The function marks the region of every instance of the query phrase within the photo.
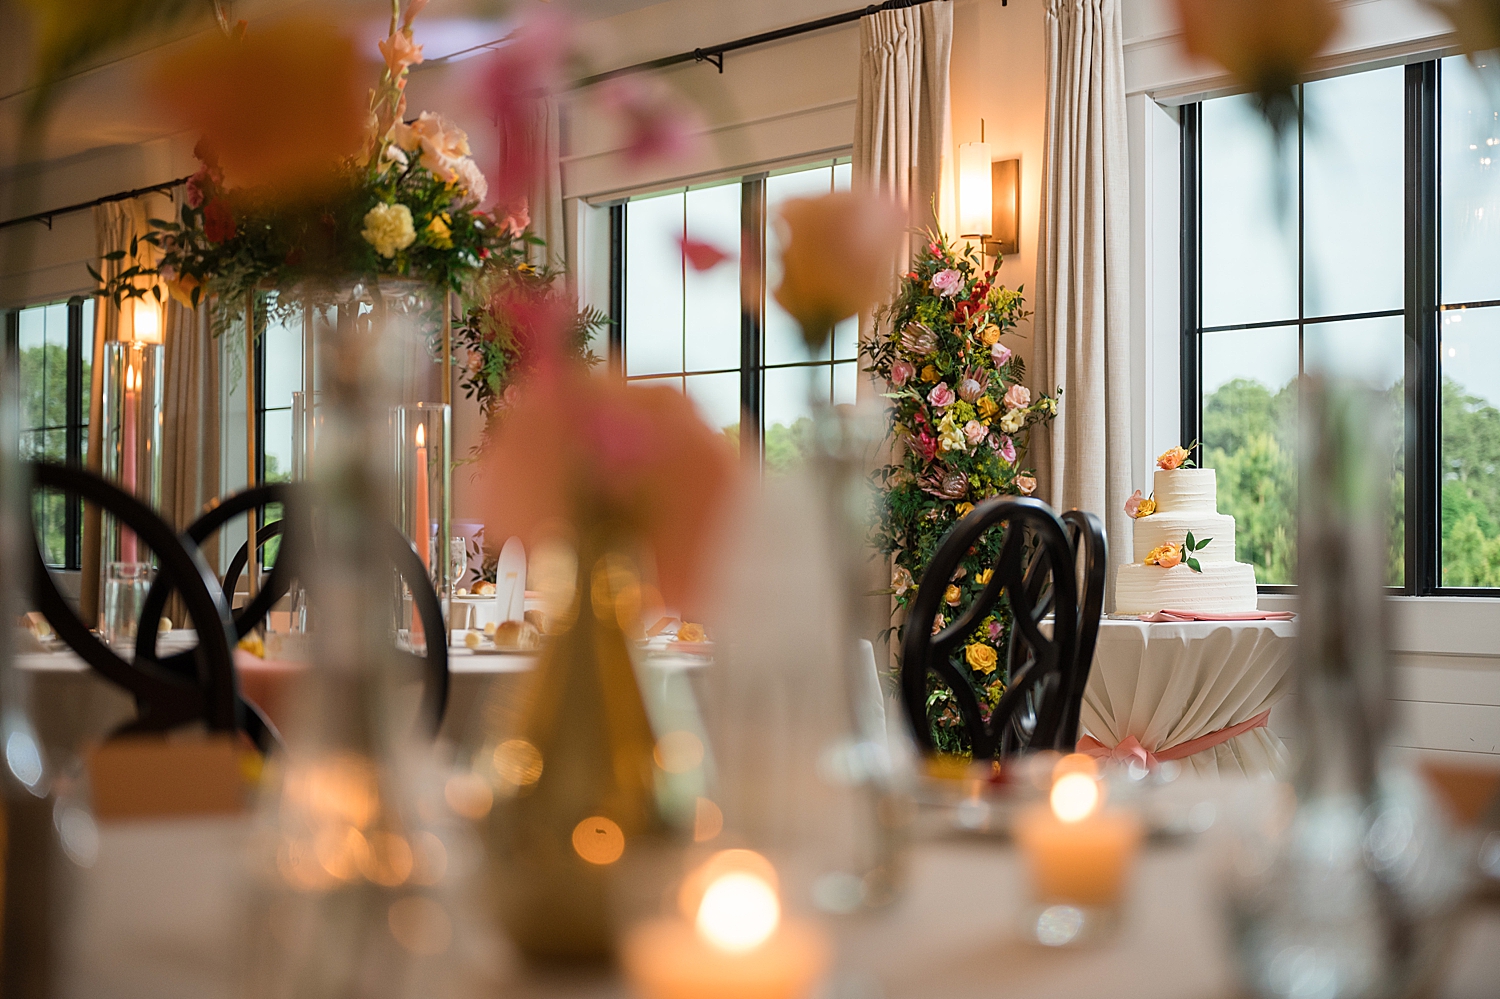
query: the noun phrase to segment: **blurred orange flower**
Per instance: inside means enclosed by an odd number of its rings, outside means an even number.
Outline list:
[[[782,282],[775,292],[776,300],[796,319],[811,350],[816,353],[831,334],[834,325],[887,297],[894,281],[896,253],[904,225],[904,217],[890,201],[851,191],[839,191],[813,199],[791,199],[780,208],[780,225],[783,231]]]
[[[1326,45],[1339,25],[1340,15],[1329,0],[1175,0],[1187,53],[1219,63],[1255,95],[1264,115],[1278,133],[1295,120],[1296,110],[1291,89],[1308,70],[1313,57]]]
[[[153,93],[186,129],[202,134],[204,147],[215,155],[229,186],[263,187],[281,197],[328,187],[335,179],[341,160],[358,155],[365,145],[368,115],[365,72],[352,41],[326,23],[289,19],[245,34],[240,40],[213,34],[158,64],[151,81]]]
[[[398,77],[410,66],[419,64],[423,61],[422,46],[415,43],[409,29],[397,32],[386,39],[376,42],[384,58],[390,74],[393,78]]]
[[[1461,48],[1471,56],[1500,49],[1500,5],[1492,0],[1423,0],[1424,4],[1442,14],[1454,27]]]

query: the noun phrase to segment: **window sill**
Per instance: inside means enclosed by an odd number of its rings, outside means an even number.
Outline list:
[[[1393,612],[1394,629],[1393,648],[1399,652],[1500,658],[1500,601],[1493,597],[1457,596],[1392,596],[1387,598]],[[1297,600],[1293,594],[1261,593],[1258,606],[1264,610],[1296,610]]]

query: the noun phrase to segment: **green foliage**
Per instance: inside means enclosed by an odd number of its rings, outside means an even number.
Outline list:
[[[1442,544],[1441,581],[1444,586],[1500,587],[1500,412],[1486,400],[1466,393],[1455,381],[1444,378],[1442,402]]]
[[[764,460],[766,471],[774,473],[785,472],[797,464],[809,450],[809,441],[814,425],[810,418],[802,417],[789,426],[778,423],[766,428],[764,440]]]
[[[923,574],[947,532],[978,504],[994,496],[1030,494],[1036,483],[1024,460],[1031,426],[1052,420],[1058,408],[1055,396],[1036,396],[1018,386],[1025,372],[1020,357],[1000,341],[1026,316],[1022,292],[994,285],[995,270],[986,271],[972,249],[958,251],[937,234],[928,233],[928,243],[903,281],[894,302],[877,313],[876,331],[861,347],[872,371],[887,383],[894,460],[874,473],[880,504],[873,544],[893,562],[892,592],[898,614],[910,608]],[[952,662],[970,681],[988,711],[1006,688],[1004,657],[1012,617],[1003,599],[956,651]],[[911,622],[912,626],[945,627],[980,594],[999,555],[1000,531],[991,531],[981,538],[945,587],[944,610],[936,622]],[[936,744],[945,752],[967,752],[956,704],[951,692],[934,681],[929,690],[928,708]],[[774,441],[776,448],[795,446],[800,423]],[[774,427],[767,435],[767,464],[772,465]]]

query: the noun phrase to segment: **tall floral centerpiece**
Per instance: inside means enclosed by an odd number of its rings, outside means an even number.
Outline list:
[[[1002,339],[1026,314],[1022,292],[995,284],[995,270],[986,270],[971,248],[960,252],[943,237],[932,233],[892,303],[877,316],[881,331],[867,343],[868,369],[889,385],[891,437],[895,445],[893,460],[876,471],[882,502],[875,542],[893,561],[892,587],[898,614],[913,602],[918,582],[946,533],[979,502],[1000,495],[1030,495],[1038,484],[1025,462],[1030,428],[1057,415],[1057,396],[1033,395],[1023,383],[1024,363]],[[1000,665],[1011,622],[1004,601],[981,624],[959,655],[983,700],[993,707],[1008,681]],[[965,560],[945,592],[944,605],[954,609],[968,605],[988,581],[1000,540],[998,536],[983,538]],[[961,752],[961,720],[949,690],[934,685],[928,702],[938,748]],[[925,625],[937,630],[947,624],[948,613]]]

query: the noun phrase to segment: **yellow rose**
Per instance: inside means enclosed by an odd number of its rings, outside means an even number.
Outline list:
[[[705,641],[705,631],[702,625],[683,622],[677,631],[676,640],[682,642],[696,643]]]
[[[993,569],[986,569],[976,574],[975,581],[981,586],[988,585],[993,575]]]
[[[980,335],[980,339],[983,344],[990,347],[999,341],[1001,334],[1000,328],[992,324],[986,326],[982,331]]]
[[[994,672],[997,666],[998,655],[995,649],[988,645],[980,643],[967,645],[965,655],[968,665],[977,672],[987,674]]]
[[[440,249],[447,249],[452,248],[451,229],[444,213],[433,217],[426,228],[427,237],[430,244]]]
[[[999,406],[994,399],[987,395],[981,397],[975,404],[978,413],[981,421],[988,423],[999,411]]]
[[[1163,568],[1171,568],[1181,563],[1181,551],[1178,545],[1172,544],[1165,544],[1152,549],[1145,558],[1144,564],[1151,565],[1157,565]]]
[[[951,606],[956,606],[961,602],[962,596],[961,592],[958,586],[954,585],[949,585],[945,591],[944,596],[945,603]]]
[[[1152,498],[1142,499],[1135,515],[1136,519],[1153,515],[1157,509],[1156,501]]]
[[[936,382],[939,377],[937,370],[933,365],[929,364],[923,367],[920,376],[922,381],[930,383]]]
[[[965,516],[975,508],[973,502],[964,502],[959,504],[955,509],[957,516],[961,518]]]
[[[1174,470],[1181,466],[1188,456],[1188,449],[1178,446],[1169,449],[1156,459],[1158,467],[1163,470]]]

